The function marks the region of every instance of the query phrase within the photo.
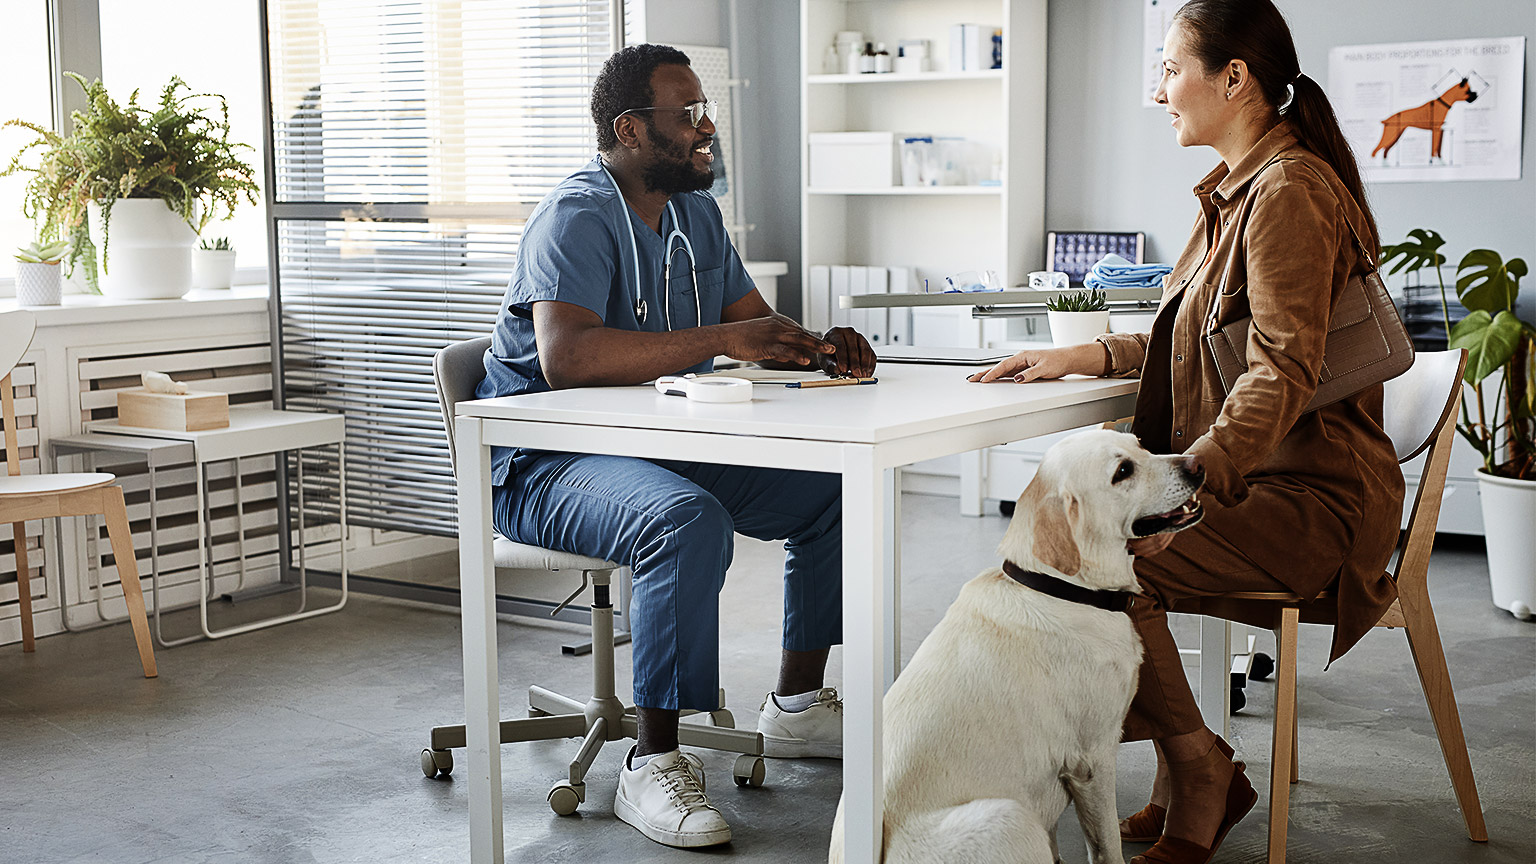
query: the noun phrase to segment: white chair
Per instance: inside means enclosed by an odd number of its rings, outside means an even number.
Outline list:
[[[20,450],[11,373],[31,344],[37,324],[33,315],[22,310],[0,314],[0,416],[4,425],[4,452],[7,472],[0,476],[0,524],[11,523],[16,569],[23,652],[33,652],[36,648],[31,606],[30,577],[25,522],[40,519],[100,515],[104,519],[145,678],[158,676],[122,488],[115,483],[115,476],[108,473],[58,473],[21,476],[20,471]]]
[[[634,712],[615,697],[613,607],[609,599],[612,573],[622,566],[605,560],[516,543],[498,535],[493,538],[493,557],[497,570],[540,570],[582,572],[582,585],[555,610],[574,600],[591,582],[594,594],[590,609],[591,651],[593,662],[592,696],[584,703],[539,686],[529,687],[529,717],[501,721],[500,743],[580,737],[584,739],[575,759],[570,763],[568,780],[555,784],[546,799],[556,814],[569,815],[585,800],[584,778],[604,742],[636,737]],[[434,356],[433,370],[454,465],[454,404],[475,398],[475,389],[484,376],[483,357],[492,340],[484,337],[449,345]],[[679,742],[685,744],[741,754],[733,771],[738,785],[762,785],[765,771],[761,734],[734,730],[734,716],[724,708],[725,694],[721,689],[717,710],[708,713],[713,728],[687,724],[679,729]],[[466,746],[464,725],[434,727],[430,746],[421,752],[421,768],[427,777],[446,776],[452,771],[451,749]],[[584,653],[567,648],[566,653]],[[700,712],[684,711],[685,716]]]
[[[1409,371],[1385,385],[1384,425],[1401,464],[1428,450],[1409,521],[1398,546],[1397,566],[1391,574],[1400,595],[1375,627],[1403,628],[1466,827],[1471,840],[1486,843],[1487,835],[1454,694],[1427,587],[1428,568],[1454,434],[1455,410],[1460,394],[1467,352],[1461,350],[1419,353]],[[1277,687],[1272,749],[1268,864],[1284,863],[1288,822],[1289,785],[1299,781],[1296,703],[1296,648],[1299,623],[1333,624],[1336,599],[1331,591],[1310,602],[1287,592],[1247,592],[1204,598],[1179,610],[1228,620],[1267,621],[1276,638]],[[1222,646],[1202,657],[1225,672],[1226,650]],[[1395,520],[1399,513],[1380,515]]]

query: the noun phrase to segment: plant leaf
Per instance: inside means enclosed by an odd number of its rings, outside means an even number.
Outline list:
[[[1475,386],[1493,372],[1509,362],[1523,333],[1521,322],[1510,311],[1502,310],[1495,317],[1484,310],[1478,309],[1451,328],[1449,348],[1467,348],[1469,355],[1464,379]]]
[[[1518,291],[1518,278],[1525,274],[1526,266],[1522,259],[1513,259],[1507,265],[1496,251],[1486,249],[1476,249],[1464,256],[1457,268],[1456,290],[1462,304],[1471,310],[1484,310],[1492,314],[1505,310],[1513,309]]]
[[[1417,228],[1409,232],[1409,240],[1383,247],[1381,264],[1384,266],[1400,258],[1388,271],[1388,275],[1393,275],[1403,270],[1409,273],[1414,273],[1425,267],[1438,267],[1446,262],[1446,257],[1437,251],[1446,242],[1438,233],[1428,229]]]

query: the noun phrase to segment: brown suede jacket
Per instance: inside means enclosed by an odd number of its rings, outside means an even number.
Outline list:
[[[1238,547],[1254,563],[1305,598],[1337,590],[1337,621],[1330,661],[1342,655],[1369,631],[1397,594],[1384,570],[1398,536],[1404,484],[1392,444],[1382,429],[1382,389],[1380,384],[1314,412],[1302,413],[1318,382],[1329,315],[1349,276],[1371,267],[1354,239],[1357,232],[1374,260],[1377,245],[1357,204],[1327,162],[1306,148],[1289,122],[1281,120],[1229,171],[1222,163],[1193,189],[1202,211],[1168,281],[1150,334],[1108,334],[1099,338],[1109,351],[1111,375],[1141,378],[1133,431],[1151,451],[1201,454],[1207,473],[1208,525]],[[1246,351],[1248,369],[1225,394],[1203,335],[1251,313],[1253,319]]]

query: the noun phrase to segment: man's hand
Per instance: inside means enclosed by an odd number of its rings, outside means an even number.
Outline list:
[[[727,334],[723,353],[733,359],[754,362],[767,361],[802,366],[816,367],[819,356],[836,354],[839,349],[831,342],[819,338],[788,317],[775,313],[723,325]]]
[[[1017,383],[1060,378],[1068,374],[1099,375],[1105,371],[1107,352],[1102,343],[1094,342],[1059,348],[1022,350],[985,371],[968,376],[967,381],[991,383],[1002,380],[1011,380]]]
[[[1133,539],[1127,542],[1127,549],[1134,557],[1150,557],[1160,553],[1168,548],[1176,535],[1172,533],[1158,534],[1146,537]]]
[[[823,339],[835,347],[835,353],[832,358],[838,375],[850,374],[856,377],[868,377],[874,372],[876,364],[875,353],[866,338],[850,327],[834,327],[826,332]],[[832,370],[826,369],[830,374]]]

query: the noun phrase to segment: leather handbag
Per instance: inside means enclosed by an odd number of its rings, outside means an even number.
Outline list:
[[[1411,367],[1415,355],[1411,341],[1372,258],[1350,224],[1356,244],[1369,269],[1349,278],[1330,317],[1317,389],[1302,413],[1318,409],[1353,395],[1370,386],[1399,376]],[[1247,371],[1246,348],[1253,316],[1247,316],[1220,327],[1216,324],[1218,292],[1208,318],[1205,338],[1219,375],[1224,393],[1229,393],[1240,375]]]

